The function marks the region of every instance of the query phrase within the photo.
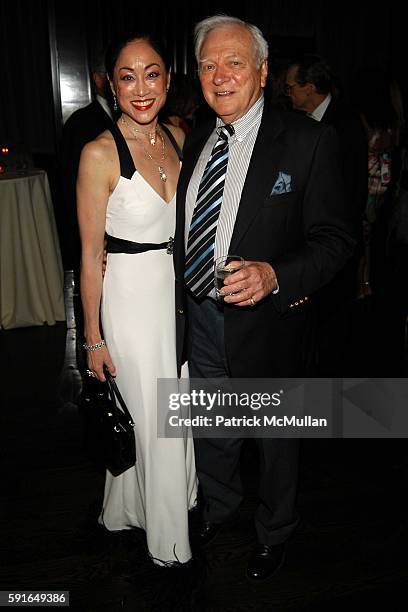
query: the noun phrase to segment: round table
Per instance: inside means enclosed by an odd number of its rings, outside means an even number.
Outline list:
[[[0,175],[0,327],[6,329],[47,324],[52,325],[59,321],[65,321],[62,262],[53,208],[47,175],[44,171],[34,170],[22,176],[10,173]]]

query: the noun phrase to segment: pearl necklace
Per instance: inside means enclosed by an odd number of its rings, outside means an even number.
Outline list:
[[[136,140],[138,140],[142,148],[146,155],[153,163],[158,169],[160,175],[160,179],[164,182],[168,181],[167,180],[167,176],[163,164],[165,160],[165,141],[163,136],[159,130],[155,130],[154,134],[159,136],[162,143],[162,151],[160,163],[148,152],[143,143],[136,135],[135,132],[140,132],[146,134],[140,130],[133,128],[125,119],[122,114],[121,120],[124,126],[128,128],[133,134]],[[150,141],[152,145],[156,144],[152,142],[152,139]]]

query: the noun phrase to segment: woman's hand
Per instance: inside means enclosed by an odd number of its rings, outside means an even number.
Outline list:
[[[105,382],[106,378],[104,372],[104,366],[108,369],[111,375],[116,376],[116,369],[111,358],[108,350],[106,346],[93,351],[87,351],[87,359],[88,367],[93,376],[97,378],[100,382]]]

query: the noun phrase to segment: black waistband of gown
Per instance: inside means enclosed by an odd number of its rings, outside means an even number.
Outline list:
[[[105,236],[107,243],[106,249],[107,253],[118,253],[137,254],[152,250],[157,250],[166,249],[168,254],[172,254],[173,250],[173,242],[174,240],[171,236],[167,242],[159,243],[139,243],[122,239],[105,234]]]

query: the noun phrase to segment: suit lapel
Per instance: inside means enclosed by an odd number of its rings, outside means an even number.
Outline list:
[[[269,196],[280,170],[279,163],[282,157],[282,143],[277,139],[284,129],[283,122],[279,114],[265,108],[244,185],[229,250],[231,252],[238,252],[239,244],[248,230],[264,203],[265,197]]]
[[[178,253],[177,262],[177,266],[184,268],[185,246],[184,236],[185,234],[185,219],[186,197],[187,191],[191,178],[199,157],[209,137],[214,126],[213,120],[211,124],[207,124],[200,129],[198,129],[196,135],[193,131],[193,136],[187,141],[183,150],[184,159],[178,183],[177,191],[176,232],[176,246]]]
[[[97,100],[94,100],[92,104],[93,106],[93,113],[96,113],[98,120],[99,123],[104,126],[104,130],[105,129],[109,127],[113,121],[112,119],[102,106]]]
[[[278,176],[280,168],[279,164],[282,156],[282,143],[279,142],[278,137],[285,128],[279,113],[269,110],[265,107],[242,193],[229,251],[234,252],[248,230],[270,192]],[[184,160],[178,185],[177,204],[177,226],[176,238],[178,254],[178,265],[184,265],[184,236],[186,195],[189,183],[200,154],[214,127],[214,122],[203,127],[191,142],[187,142],[184,152]]]

